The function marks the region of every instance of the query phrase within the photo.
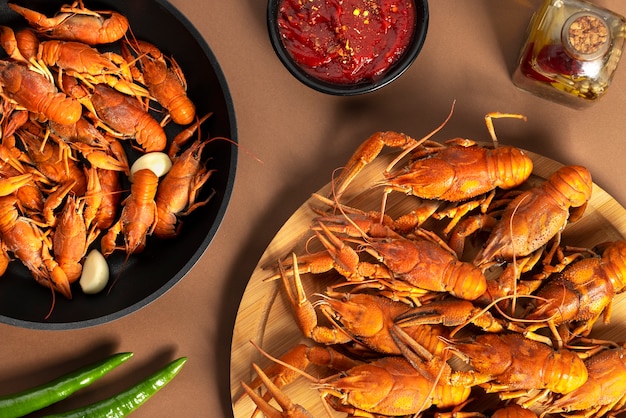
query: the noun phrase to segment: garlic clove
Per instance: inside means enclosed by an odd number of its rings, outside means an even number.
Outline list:
[[[85,294],[96,294],[103,290],[107,284],[109,279],[109,268],[106,260],[102,254],[97,250],[93,248],[87,256],[84,263],[82,273],[79,282],[82,289]]]
[[[172,161],[168,155],[162,152],[150,152],[141,156],[131,165],[130,172],[130,179],[132,183],[134,173],[142,169],[149,169],[155,173],[159,178],[168,172],[172,165]]]

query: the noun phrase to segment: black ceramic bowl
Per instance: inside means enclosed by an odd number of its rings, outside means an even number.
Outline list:
[[[280,60],[290,73],[307,86],[323,93],[341,96],[348,96],[357,95],[374,91],[394,81],[408,69],[417,57],[425,41],[428,27],[429,15],[427,0],[414,0],[415,18],[415,25],[413,33],[407,48],[399,58],[383,73],[369,79],[357,82],[339,83],[327,81],[319,78],[304,70],[302,65],[298,63],[286,49],[281,36],[279,25],[279,7],[282,0],[268,0],[267,7],[267,22],[270,40],[274,50]]]
[[[216,170],[202,190],[199,199],[206,199],[214,189],[215,194],[206,206],[200,208],[185,218],[180,235],[173,240],[160,240],[153,236],[149,238],[144,252],[130,257],[126,263],[124,251],[117,251],[108,258],[112,281],[118,278],[108,293],[108,288],[96,295],[84,295],[77,283],[72,287],[74,299],[68,300],[57,294],[52,315],[45,319],[52,303],[51,291],[35,282],[28,270],[17,259],[11,262],[7,271],[0,279],[0,321],[15,326],[38,329],[75,329],[103,324],[134,312],[157,299],[179,282],[198,260],[212,241],[224,216],[231,194],[235,176],[237,157],[237,136],[234,109],[226,81],[216,58],[202,37],[186,18],[165,0],[135,0],[122,2],[113,0],[85,0],[85,6],[93,10],[116,10],[128,17],[134,35],[159,47],[162,51],[176,59],[186,76],[189,96],[196,106],[198,116],[214,113],[200,128],[204,137],[225,137],[233,141],[215,140],[205,147],[203,157],[208,168]],[[66,0],[14,0],[16,4],[37,10],[51,17]],[[0,6],[0,24],[16,28],[24,25],[24,20],[7,7],[5,1]],[[165,129],[169,140],[182,128],[169,124]],[[129,141],[124,141],[130,160],[139,156],[129,147]],[[93,246],[99,248],[99,238]]]

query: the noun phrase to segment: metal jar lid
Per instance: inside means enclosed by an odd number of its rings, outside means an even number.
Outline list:
[[[563,44],[567,53],[576,59],[587,61],[594,60],[605,55],[609,49],[611,41],[611,34],[608,26],[605,20],[599,15],[590,11],[581,11],[570,16],[566,21],[563,26],[561,35]]]

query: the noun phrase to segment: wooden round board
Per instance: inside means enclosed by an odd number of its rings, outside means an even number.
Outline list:
[[[312,196],[292,216],[279,231],[265,251],[251,277],[244,293],[235,322],[231,351],[230,379],[234,418],[250,417],[255,407],[247,396],[242,397],[241,381],[249,382],[257,376],[251,366],[252,361],[264,369],[272,363],[250,343],[251,339],[272,355],[279,357],[299,342],[306,342],[294,321],[289,307],[283,294],[280,280],[263,281],[275,271],[277,261],[286,259],[294,251],[298,254],[305,252],[304,239],[310,235],[309,229],[316,214],[310,206],[324,207]],[[562,243],[590,248],[600,243],[626,238],[626,210],[606,192],[594,184],[592,197],[582,219],[568,225],[563,234]],[[385,154],[367,166],[356,178],[342,198],[342,203],[364,210],[380,210],[382,199],[382,189],[371,187],[377,180],[381,180],[383,171],[396,154]],[[626,295],[621,294],[614,301],[610,324],[596,323],[592,336],[618,341],[626,340]],[[285,393],[295,402],[305,407],[315,416],[326,416],[318,393],[306,379],[302,378],[284,388]],[[528,151],[534,162],[533,176],[529,181],[540,182],[545,180],[563,164]],[[408,212],[411,199],[393,197],[399,193],[392,193],[385,212],[393,217]],[[303,276],[304,284],[308,295],[325,288],[325,283]],[[324,196],[330,192],[330,183],[317,193]],[[337,418],[346,415],[337,413]]]

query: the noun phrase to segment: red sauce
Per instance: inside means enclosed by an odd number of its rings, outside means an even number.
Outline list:
[[[415,30],[416,15],[414,2],[409,0],[284,0],[280,3],[278,15],[279,30],[285,47],[294,60],[310,75],[328,82],[339,84],[354,83],[376,79],[398,60],[407,48]]]

